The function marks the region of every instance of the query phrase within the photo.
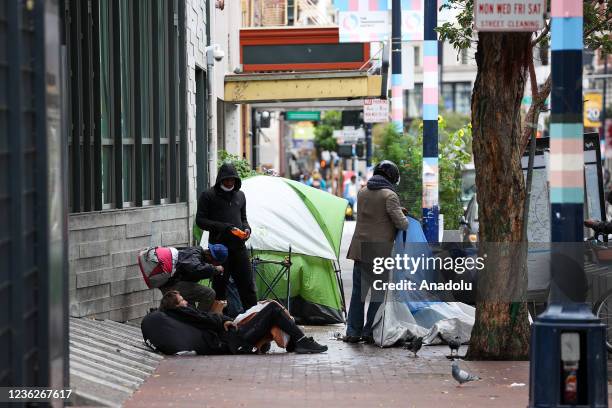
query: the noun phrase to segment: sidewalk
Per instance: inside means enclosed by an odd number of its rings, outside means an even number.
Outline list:
[[[483,380],[460,387],[452,380],[448,346],[424,346],[416,359],[406,350],[399,348],[382,349],[362,344],[351,345],[332,339],[333,331],[344,331],[344,325],[330,326],[306,326],[306,333],[330,347],[327,353],[315,355],[296,355],[273,347],[270,354],[262,356],[222,356],[168,357],[162,360],[156,371],[125,404],[126,407],[252,407],[329,408],[392,407],[404,408],[421,407],[478,407],[495,408],[526,407],[528,402],[529,362],[460,362],[461,368],[479,376]],[[341,253],[341,263],[344,285],[348,303],[351,294],[352,278],[352,262],[345,258],[355,222],[346,222]],[[460,355],[465,355],[467,346],[460,349]],[[511,387],[513,383],[525,385]]]
[[[406,350],[400,348],[386,349],[364,345],[349,345],[329,338],[331,327],[310,327],[308,333],[331,347],[327,353],[316,355],[298,355],[274,349],[271,355],[261,356],[170,357],[163,360],[156,371],[126,403],[125,407],[254,407],[287,406],[292,408],[305,407],[432,407],[436,406],[487,407],[526,407],[528,400],[528,362],[461,362],[461,367],[479,376],[484,380],[458,388],[450,373],[450,361],[445,357],[450,350],[445,346],[425,346],[416,359]],[[524,386],[510,387],[511,383],[524,383]]]

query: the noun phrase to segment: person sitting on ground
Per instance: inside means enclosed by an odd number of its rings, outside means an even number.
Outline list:
[[[169,291],[163,296],[160,306],[160,310],[170,317],[201,330],[205,345],[194,351],[200,354],[238,354],[252,351],[261,340],[269,336],[273,327],[278,327],[289,336],[289,343],[293,345],[293,352],[304,354],[321,353],[327,351],[327,346],[319,344],[311,337],[306,337],[304,333],[295,323],[284,308],[274,301],[268,303],[243,325],[237,326],[233,319],[221,314],[200,311],[188,305],[187,301],[176,291]]]
[[[178,251],[178,257],[176,265],[176,271],[166,284],[159,288],[164,295],[170,291],[176,291],[180,292],[188,303],[195,306],[200,310],[206,312],[211,311],[220,313],[226,302],[219,301],[215,301],[216,293],[212,288],[202,285],[198,282],[204,279],[210,279],[215,276],[222,274],[224,270],[222,263],[226,261],[228,254],[227,247],[221,244],[210,244],[207,249],[198,246],[185,248]]]

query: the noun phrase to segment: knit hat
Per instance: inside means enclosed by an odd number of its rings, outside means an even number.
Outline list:
[[[228,250],[226,246],[222,244],[209,244],[208,248],[210,252],[213,259],[218,262],[221,263],[225,262],[227,258],[228,254]]]

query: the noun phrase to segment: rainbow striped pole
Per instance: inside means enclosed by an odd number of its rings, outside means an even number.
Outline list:
[[[403,83],[401,59],[402,40],[401,29],[402,19],[401,4],[401,0],[392,0],[392,21],[391,44],[391,66],[392,70],[391,83],[391,116],[392,122],[396,130],[403,135],[403,112],[404,108],[403,97]]]
[[[423,185],[423,218],[424,232],[429,242],[438,242],[439,238],[438,228],[439,206],[439,177],[438,154],[438,45],[436,29],[437,23],[437,0],[425,0],[424,7],[424,51],[423,96],[423,171],[422,175]]]
[[[582,72],[583,28],[583,2],[575,0],[551,0],[551,18],[552,55],[551,70],[552,79],[549,174],[551,211],[550,295],[547,310],[538,317],[532,326],[531,347],[529,407],[585,406],[594,407],[608,407],[606,332],[606,326],[593,315],[580,288],[585,286],[583,232],[584,166]]]
[[[551,70],[552,79],[551,102],[550,148],[549,176],[551,211],[551,241],[560,243],[565,242],[582,243],[583,239],[584,172],[582,66],[583,34],[582,1],[553,0],[551,4],[551,16],[552,55]],[[557,274],[570,266],[562,255],[571,256],[575,263],[574,268],[583,268],[583,245],[572,245],[573,250],[570,255],[564,245],[555,245],[553,249],[551,272]],[[553,294],[561,297],[560,291]],[[555,246],[559,253],[555,255]]]

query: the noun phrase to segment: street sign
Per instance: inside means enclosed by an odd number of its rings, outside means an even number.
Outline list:
[[[361,139],[365,139],[365,133],[363,128],[356,128],[348,126],[345,126],[342,131],[342,139],[345,143],[348,142],[353,142]]]
[[[338,15],[339,37],[339,42],[366,42],[383,41],[389,38],[390,14],[388,10],[383,11],[340,11]]]
[[[389,110],[388,101],[379,99],[364,99],[363,105],[364,119],[364,123],[383,123],[389,121]]]
[[[546,12],[546,0],[475,0],[474,9],[474,18],[475,30],[482,31],[509,32],[533,32],[538,31],[544,28],[544,15]]]
[[[321,111],[287,111],[285,114],[285,120],[290,121],[319,121],[321,116]]]
[[[591,128],[600,128],[602,123],[601,120],[601,114],[603,106],[603,96],[601,92],[584,92],[584,127]]]

